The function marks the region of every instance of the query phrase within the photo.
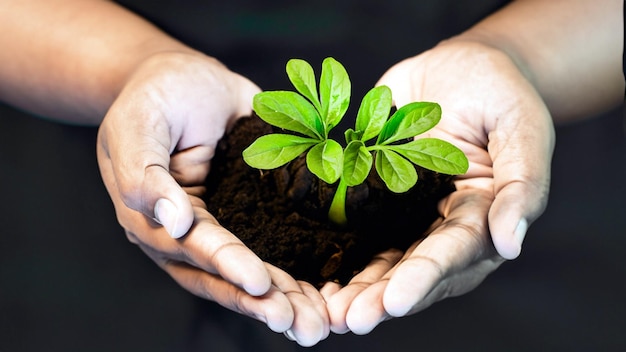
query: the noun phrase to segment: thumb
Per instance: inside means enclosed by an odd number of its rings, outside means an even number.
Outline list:
[[[194,219],[192,206],[188,196],[170,173],[170,151],[172,143],[168,125],[165,119],[153,116],[136,116],[132,118],[105,118],[99,129],[98,138],[98,155],[103,179],[115,203],[118,214],[124,210],[118,208],[123,206],[142,213],[162,225],[172,238],[182,237],[190,228]],[[113,109],[109,114],[116,114]]]
[[[536,104],[535,108],[525,112],[517,118],[499,120],[496,131],[490,133],[489,149],[493,162],[495,198],[488,214],[490,231],[494,245],[500,256],[506,259],[514,259],[520,255],[522,243],[528,228],[541,214],[547,205],[550,181],[550,170],[552,153],[554,148],[554,131],[551,118],[543,104]]]
[[[172,238],[180,238],[188,232],[192,225],[194,217],[192,207],[187,194],[182,189],[168,172],[160,166],[149,166],[146,170],[145,187],[140,191],[142,195],[147,201],[144,209],[136,209],[149,216],[153,214],[153,219],[164,227],[165,229]],[[152,211],[149,210],[152,203]]]
[[[519,195],[525,193],[523,185],[518,187],[510,187],[499,193],[493,203],[489,213],[489,225],[493,243],[499,255],[507,260],[511,260],[516,258],[520,255],[523,242],[530,223],[539,216],[543,209],[528,209],[521,202],[535,201],[527,199],[525,200],[520,199]]]

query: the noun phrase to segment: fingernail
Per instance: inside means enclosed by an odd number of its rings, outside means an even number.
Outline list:
[[[179,233],[177,228],[178,222],[178,212],[176,206],[172,202],[165,198],[161,198],[156,202],[154,210],[155,216],[155,220],[164,226],[164,227],[168,233],[173,238],[180,238],[183,234]]]
[[[296,341],[296,339],[294,333],[290,330],[286,330],[284,333],[284,334],[286,337],[288,339],[292,341]]]
[[[514,237],[517,242],[521,246],[524,240],[528,227],[528,223],[526,219],[522,218],[518,223],[518,224],[514,231]]]

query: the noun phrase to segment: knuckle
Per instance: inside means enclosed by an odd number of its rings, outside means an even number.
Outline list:
[[[132,181],[132,179],[125,179],[127,180],[120,179],[120,182],[118,182],[118,189],[120,197],[123,203],[129,208],[136,210],[138,210],[141,203],[141,186],[137,183]]]
[[[135,234],[127,230],[125,230],[125,234],[129,242],[134,243],[132,244],[138,245],[140,242]]]
[[[420,269],[421,270],[426,267],[431,269],[430,272],[439,280],[443,279],[447,274],[449,270],[444,264],[435,259],[428,256],[422,255],[415,255],[407,258],[402,261],[402,265],[409,265]]]

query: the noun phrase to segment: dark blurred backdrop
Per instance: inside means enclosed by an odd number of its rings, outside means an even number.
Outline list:
[[[297,351],[302,349],[259,323],[194,297],[180,288],[123,235],[99,175],[95,155],[96,129],[56,124],[0,104],[0,351]],[[333,335],[308,351],[626,351],[626,203],[626,144],[623,108],[594,119],[558,128],[550,203],[545,213],[530,229],[520,259],[505,264],[472,293],[438,303],[418,315],[386,322],[368,336]],[[168,0],[145,1],[127,0],[119,2],[149,19],[175,37],[217,58],[266,89],[284,89],[289,87],[283,66],[290,57],[301,57],[314,64],[331,55],[348,67],[355,97],[361,97],[393,63],[432,47],[437,42],[463,30],[502,5],[503,1],[384,1],[343,1],[319,0],[315,2],[232,0],[218,3]]]

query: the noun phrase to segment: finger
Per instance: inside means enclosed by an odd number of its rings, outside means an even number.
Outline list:
[[[193,198],[194,203],[202,204],[201,206],[195,205],[196,221],[188,235],[180,241],[182,257],[178,260],[186,261],[194,266],[201,268],[209,272],[217,273],[228,281],[237,285],[252,295],[263,295],[270,287],[272,280],[266,266],[257,255],[244,245],[242,241],[220,225],[214,217],[207,212],[201,200]]]
[[[327,281],[319,291],[322,296],[326,301],[330,300],[332,296],[341,290],[343,286],[336,282],[329,281],[328,283]]]
[[[462,295],[474,289],[492,272],[497,269],[504,260],[499,256],[495,256],[488,260],[483,260],[479,261],[474,264],[467,267],[463,270],[454,273],[435,284],[428,294],[410,309],[405,315],[411,315],[423,310],[435,303],[446,298]]]
[[[274,283],[279,290],[285,294],[291,304],[294,314],[293,324],[285,332],[286,337],[305,347],[309,347],[314,345],[327,337],[330,331],[328,321],[328,317],[323,299],[317,290],[310,285],[304,282],[299,282],[283,271],[271,265],[267,264],[268,270],[271,274]]]
[[[187,196],[169,172],[170,156],[174,146],[170,145],[171,140],[169,127],[165,118],[158,113],[123,109],[117,109],[115,103],[108,114],[118,114],[117,118],[109,118],[101,126],[98,137],[98,156],[105,181],[115,180],[115,186],[106,186],[112,192],[118,193],[124,205],[158,221],[172,237],[178,238],[185,234],[193,222],[192,208]],[[107,170],[102,170],[103,165]]]
[[[389,281],[384,294],[383,301],[385,309],[391,316],[398,317],[424,309],[436,301],[470,290],[462,286],[447,286],[451,277],[462,272],[479,260],[492,257],[493,249],[487,229],[487,214],[491,200],[490,192],[467,189],[454,192],[442,204],[442,213],[445,220],[406,257],[399,263]]]
[[[379,324],[390,317],[383,306],[383,296],[389,280],[384,279],[376,282],[370,285],[356,296],[352,302],[348,311],[345,319],[347,327],[354,333],[358,335],[364,335],[369,333]]]
[[[493,161],[495,199],[489,213],[490,230],[495,247],[500,255],[507,259],[515,259],[520,253],[522,244],[528,227],[544,210],[547,204],[549,190],[551,159],[554,146],[554,131],[550,115],[543,104],[537,96],[535,101],[524,102],[517,115],[498,120],[494,130],[489,133],[489,144],[488,149]]]
[[[412,69],[421,59],[418,55],[418,57],[407,58],[394,65],[383,74],[376,84],[376,86],[385,85],[391,88],[392,91],[393,103],[396,107],[402,106],[412,101],[415,101],[417,96],[420,94],[417,90],[419,89],[419,85],[409,87],[413,81],[417,82],[420,78],[416,76],[416,72]]]
[[[237,75],[234,76],[238,81],[237,87],[239,88],[235,92],[238,103],[237,104],[238,110],[235,117],[252,116],[252,107],[253,97],[262,90],[255,84],[251,81],[244,77]],[[232,127],[232,123],[236,119],[233,119],[228,127]]]
[[[152,252],[151,257],[160,259],[160,261],[171,260],[187,264],[219,276],[243,289],[249,294],[255,296],[264,295],[271,287],[271,277],[263,262],[235,236],[218,224],[216,220],[207,212],[203,201],[196,197],[190,197],[190,201],[194,204],[195,222],[187,235],[181,240],[173,239],[161,228],[149,228],[145,218],[142,214],[128,210],[122,210],[124,223],[130,224],[127,233],[131,242],[141,245],[142,250]]]
[[[295,307],[296,314],[293,325],[286,333],[299,344],[304,347],[310,347],[327,338],[330,333],[330,327],[328,315],[324,300],[320,296],[319,291],[309,284],[305,282],[299,282],[303,293],[298,293],[293,291],[286,295]]]
[[[319,316],[323,318],[324,325],[324,329],[325,337],[327,337],[330,332],[329,325],[328,310],[327,312],[326,302],[324,298],[320,293],[318,289],[309,283],[308,282],[299,280],[298,283],[299,284],[303,294],[310,299],[311,303],[318,313]]]
[[[182,186],[195,186],[203,184],[209,172],[210,166],[210,162],[215,153],[215,148],[207,146],[197,146],[174,153],[170,157],[169,172],[176,181]]]
[[[217,275],[213,275],[184,263],[168,261],[161,261],[160,265],[177,283],[190,292],[202,298],[214,301],[220,305],[239,313],[253,318],[263,322],[274,332],[284,332],[292,326],[294,315],[290,302],[284,294],[274,287],[269,290],[262,296],[254,296],[250,295],[236,286],[224,280]]]
[[[391,249],[374,257],[370,263],[348,283],[348,285],[342,288],[331,296],[327,296],[327,307],[330,319],[331,329],[334,333],[342,334],[351,330],[347,321],[348,312],[352,309],[353,302],[357,296],[371,285],[379,280],[399,261],[403,254],[400,250]]]

